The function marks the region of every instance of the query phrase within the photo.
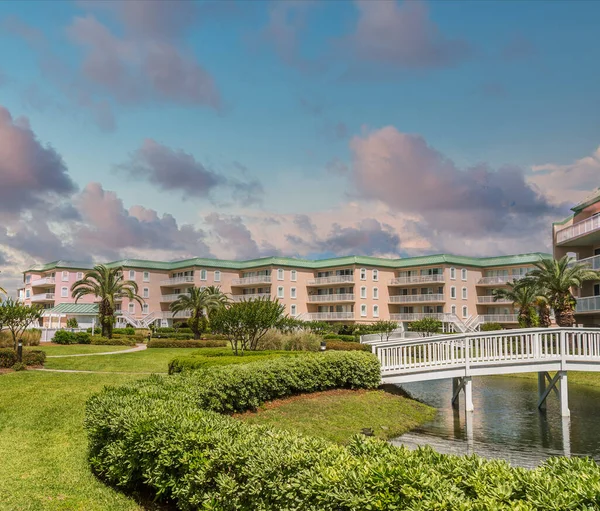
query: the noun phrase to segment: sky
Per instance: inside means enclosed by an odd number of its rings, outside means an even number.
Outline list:
[[[406,257],[435,253],[483,256],[551,250],[551,223],[569,216],[570,208],[600,186],[600,36],[597,30],[600,3],[586,1],[520,2],[398,1],[184,1],[1,1],[0,6],[0,285],[13,292],[22,281],[22,272],[34,263],[60,259],[85,262],[135,258],[170,260],[192,257],[245,259],[276,255],[312,258],[351,255]]]

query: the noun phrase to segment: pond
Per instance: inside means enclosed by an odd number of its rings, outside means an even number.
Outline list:
[[[581,385],[569,384],[569,405],[571,412],[571,418],[561,418],[558,397],[551,393],[547,400],[547,410],[543,412],[537,409],[537,380],[506,376],[473,378],[473,399],[475,411],[468,414],[464,411],[464,393],[461,393],[459,409],[451,407],[452,380],[442,380],[401,385],[411,396],[437,408],[438,412],[435,420],[391,441],[395,444],[415,448],[421,445],[429,445],[439,452],[451,454],[476,454],[488,458],[503,458],[515,466],[534,467],[550,456],[589,456],[600,462],[600,389]]]

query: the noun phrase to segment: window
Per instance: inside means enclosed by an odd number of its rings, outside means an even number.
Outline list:
[[[277,289],[277,297],[280,298],[284,298],[284,288],[283,286],[279,286]]]
[[[143,280],[144,282],[148,282],[150,281],[150,277],[149,272],[145,271],[144,273],[143,271]]]
[[[118,303],[116,304],[115,305],[115,311],[121,311],[122,309],[121,305],[122,304]]]
[[[66,287],[62,287],[61,290],[61,297],[65,298],[68,297],[68,288]]]
[[[367,298],[367,288],[364,286],[360,288],[360,297],[364,299],[365,298]]]
[[[467,299],[467,289],[468,288],[464,287],[462,289],[462,299]]]
[[[290,290],[290,297],[295,299],[296,297],[296,287],[292,287]]]
[[[148,304],[144,304],[142,307],[142,310],[143,314],[148,314],[149,310],[149,308]]]
[[[600,296],[600,284],[594,284],[594,296]]]
[[[361,317],[366,317],[367,315],[367,306],[366,304],[362,304],[361,307]]]
[[[290,273],[290,280],[294,282],[297,281],[297,271],[295,270],[291,270]]]
[[[200,272],[200,280],[205,281],[207,280],[207,270],[203,269]]]
[[[131,314],[135,313],[135,303],[129,303],[128,308],[130,314],[131,312]]]
[[[28,274],[25,278],[25,282],[26,284],[30,284],[31,280],[31,276],[29,275]]]
[[[462,314],[463,318],[467,318],[468,314],[468,310],[467,306],[463,306],[462,309]]]
[[[456,305],[452,305],[451,308],[451,314],[456,315]]]
[[[281,281],[284,280],[284,270],[282,269],[278,269],[277,272],[277,279]]]
[[[366,280],[367,276],[367,270],[363,268],[361,269],[360,270],[360,280]]]
[[[451,293],[450,292],[451,296],[452,299],[456,299],[456,287],[452,286],[450,289]]]
[[[62,281],[68,281],[69,279],[69,272],[67,271],[63,271],[62,274]]]
[[[129,280],[134,280],[135,278],[135,271],[133,270],[129,270]]]
[[[143,288],[143,298],[149,298],[149,288]]]
[[[373,269],[372,272],[372,277],[373,281],[378,281],[378,271],[377,269]]]
[[[456,269],[454,268],[450,268],[450,278],[451,280],[455,280],[456,278]]]
[[[30,298],[30,291],[28,288],[25,292],[25,296],[26,298]]]
[[[81,280],[83,278],[83,274],[82,272],[78,272],[76,278],[78,279],[76,280]]]
[[[373,317],[377,318],[378,316],[379,318],[379,306],[377,305],[373,305]]]
[[[214,273],[214,281],[216,282],[220,282],[221,280],[221,272],[217,270]]]
[[[378,289],[377,287],[374,287],[372,291],[373,293],[373,299],[377,299],[379,298]]]
[[[461,269],[461,279],[464,281],[468,280],[467,279],[467,269],[463,269],[465,268]]]
[[[292,316],[296,316],[297,314],[297,308],[296,304],[292,304],[290,308],[290,313]]]

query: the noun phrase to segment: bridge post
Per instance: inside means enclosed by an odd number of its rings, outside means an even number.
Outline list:
[[[474,411],[474,407],[472,397],[472,377],[464,377],[463,380],[464,384],[465,400],[465,408],[466,412],[470,412]]]
[[[458,399],[460,388],[460,379],[458,378],[452,378],[452,406],[457,408],[459,405]]]
[[[568,404],[568,392],[567,371],[559,371],[560,391],[560,395],[561,417],[570,417],[570,412]]]
[[[542,398],[545,394],[546,388],[546,372],[538,372],[538,405],[540,409],[546,409],[546,401]]]

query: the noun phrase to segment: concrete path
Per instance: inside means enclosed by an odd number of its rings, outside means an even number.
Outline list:
[[[112,355],[123,354],[147,350],[147,346],[144,344],[138,344],[133,348],[125,350],[107,352],[93,353],[88,353],[65,355],[60,355],[48,356],[45,358],[55,358],[78,357],[93,356]]]

